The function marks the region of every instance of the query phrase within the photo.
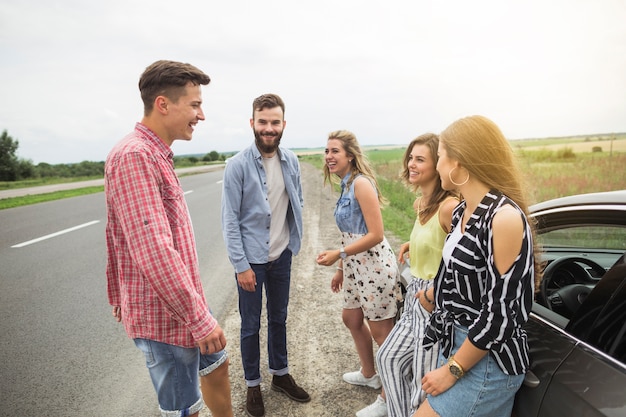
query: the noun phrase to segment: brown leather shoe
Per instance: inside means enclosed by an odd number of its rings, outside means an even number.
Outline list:
[[[309,402],[311,399],[308,393],[303,389],[297,385],[293,378],[290,374],[287,374],[283,376],[278,376],[274,375],[273,377],[271,386],[272,390],[282,392],[288,396],[292,400],[300,402]]]
[[[246,410],[247,414],[251,417],[264,417],[264,405],[262,397],[260,385],[253,387],[248,387],[247,394],[246,406]]]

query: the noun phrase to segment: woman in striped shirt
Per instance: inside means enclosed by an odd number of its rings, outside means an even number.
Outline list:
[[[438,170],[444,189],[459,191],[463,202],[454,210],[451,231],[444,245],[441,265],[435,281],[435,297],[436,307],[424,340],[425,348],[440,341],[439,367],[423,376],[422,387],[429,396],[413,416],[510,416],[515,394],[521,385],[529,364],[527,337],[522,327],[528,318],[532,303],[536,275],[535,268],[533,229],[528,220],[528,206],[519,171],[511,147],[497,126],[484,116],[471,116],[454,122],[440,134]]]

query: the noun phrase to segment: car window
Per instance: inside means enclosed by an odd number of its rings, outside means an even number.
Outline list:
[[[626,228],[622,227],[608,226],[578,226],[558,229],[541,234],[538,238],[541,245],[545,247],[568,247],[592,249],[626,250]]]

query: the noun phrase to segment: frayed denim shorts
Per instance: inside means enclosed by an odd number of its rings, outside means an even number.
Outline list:
[[[487,354],[448,390],[436,396],[428,395],[427,399],[430,405],[438,415],[448,417],[472,417],[487,416],[491,417],[504,416],[510,417],[515,395],[522,384],[524,379],[524,375],[508,375],[503,372],[491,355]],[[467,337],[468,329],[460,326],[454,325],[454,346],[452,350],[452,355],[456,352]],[[438,360],[438,367],[447,365],[447,358],[440,352]]]
[[[134,340],[136,346],[144,353],[148,370],[157,395],[162,417],[184,417],[199,412],[203,407],[203,402],[199,386],[199,376],[204,376],[210,373],[226,361],[228,356],[225,350],[208,355],[201,355],[198,348],[186,348],[146,339],[138,338]]]

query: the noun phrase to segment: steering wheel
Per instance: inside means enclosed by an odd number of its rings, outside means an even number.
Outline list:
[[[546,303],[546,307],[552,310],[565,308],[570,316],[579,308],[584,300],[593,288],[593,286],[578,283],[564,286],[549,293],[550,287],[554,278],[555,273],[562,267],[567,264],[574,263],[580,263],[586,265],[596,272],[598,276],[602,276],[607,272],[602,266],[588,258],[582,257],[566,256],[557,259],[550,263],[544,270],[540,288],[541,294]]]

